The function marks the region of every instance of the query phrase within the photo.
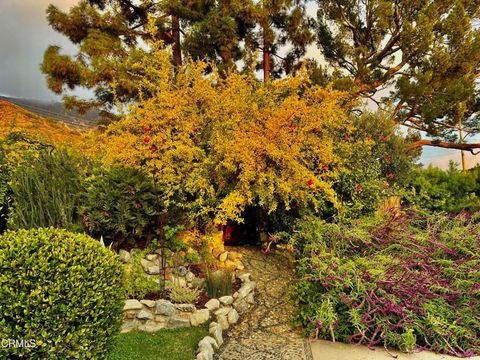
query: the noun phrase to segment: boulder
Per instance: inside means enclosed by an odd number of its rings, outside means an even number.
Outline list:
[[[232,296],[223,296],[219,298],[219,300],[221,304],[227,306],[225,305],[230,305],[232,304],[234,300]]]
[[[136,317],[136,311],[134,310],[131,310],[124,312],[125,318],[128,319],[135,319]]]
[[[142,259],[141,259],[140,263],[145,272],[149,273],[148,272],[148,268],[156,266],[158,266],[158,264],[155,264],[155,263],[144,258]]]
[[[127,263],[130,262],[131,258],[131,256],[129,252],[123,249],[121,249],[118,254],[120,259],[123,263]]]
[[[133,299],[129,299],[125,301],[125,305],[124,306],[123,311],[136,310],[141,310],[142,308],[142,304],[137,300]]]
[[[148,308],[152,308],[155,307],[156,303],[154,300],[148,300],[144,299],[146,300],[140,300],[140,303],[148,307]]]
[[[245,300],[247,303],[252,305],[255,304],[254,296],[254,292],[253,291],[251,292],[246,296]]]
[[[245,273],[238,275],[238,278],[243,282],[251,281],[250,280],[251,274],[249,273]]]
[[[171,280],[172,284],[174,284],[178,286],[185,287],[187,286],[187,283],[185,277],[178,276],[172,275],[171,276]]]
[[[251,292],[256,288],[256,282],[252,281],[248,281],[250,282],[245,282],[241,287],[238,292],[239,294],[239,298],[244,298]]]
[[[176,317],[176,316],[169,319],[167,325],[168,328],[188,327],[191,327],[190,320],[182,318],[183,317]]]
[[[136,256],[138,254],[142,252],[143,251],[139,248],[134,248],[130,250],[130,254],[132,258]]]
[[[157,300],[156,303],[155,314],[159,315],[172,316],[176,313],[176,310],[174,306],[170,301],[165,300],[161,299],[163,300]]]
[[[225,316],[233,309],[230,307],[225,307],[215,311],[215,315],[218,316]]]
[[[221,315],[217,316],[217,321],[220,327],[221,327],[223,331],[228,330],[229,326],[229,323],[226,315]]]
[[[187,282],[191,282],[195,279],[195,275],[190,271],[186,274],[185,278]]]
[[[214,322],[211,322],[209,329],[209,333],[214,337],[217,342],[218,346],[222,346],[223,342],[223,340],[222,327],[218,324]],[[211,326],[213,323],[215,325]]]
[[[156,332],[164,328],[165,328],[165,323],[159,322],[157,322],[153,320],[149,320],[144,324],[139,326],[138,329],[139,331],[143,331],[147,332],[152,333]]]
[[[199,353],[201,354],[203,353],[206,359],[211,360],[213,359],[214,351],[212,344],[207,340],[205,342],[203,338],[199,343],[198,346]]]
[[[202,347],[204,343],[209,343],[215,351],[216,350],[219,348],[219,347],[216,340],[212,337],[210,336],[206,336],[198,343],[200,349]]]
[[[154,315],[149,311],[145,310],[141,310],[137,315],[137,318],[143,320],[152,320],[154,319]]]
[[[207,322],[210,318],[210,313],[208,309],[203,309],[195,312],[190,315],[190,322],[192,326],[198,326],[203,324]]]
[[[158,265],[153,265],[151,266],[150,266],[145,270],[148,274],[153,275],[159,275],[161,272],[160,266]]]
[[[196,360],[213,360],[213,355],[212,355],[209,353],[207,353],[202,351],[198,353],[196,357]]]
[[[243,299],[238,299],[233,303],[233,307],[236,309],[239,314],[243,314],[248,311],[249,306],[248,306],[247,302]]]
[[[156,254],[148,254],[147,256],[146,254],[146,259],[149,261],[158,261],[158,255]]]
[[[237,311],[234,309],[233,309],[228,313],[227,317],[228,323],[232,325],[237,323],[239,319],[239,315]]]
[[[121,327],[120,332],[123,333],[127,333],[131,331],[137,330],[139,323],[137,319],[129,321],[124,321]]]
[[[205,305],[205,306],[208,310],[213,311],[219,309],[220,305],[220,303],[218,299],[210,299]]]

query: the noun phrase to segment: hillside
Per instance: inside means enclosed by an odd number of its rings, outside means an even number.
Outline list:
[[[81,114],[74,110],[67,110],[61,102],[51,102],[31,99],[0,96],[0,100],[7,101],[33,113],[43,117],[52,119],[63,123],[72,128],[79,129],[89,129],[96,126],[97,123],[100,118],[99,111],[89,111],[85,114]]]
[[[72,129],[65,125],[57,121],[45,118],[30,112],[16,105],[4,100],[0,100],[0,139],[6,136],[7,133],[12,130],[26,133],[34,138],[48,142],[59,143],[76,143],[80,141],[81,137],[80,132]]]

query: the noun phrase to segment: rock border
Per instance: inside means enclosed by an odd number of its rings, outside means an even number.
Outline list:
[[[132,331],[148,332],[152,333],[165,328],[173,328],[195,326],[200,326],[209,323],[215,318],[215,324],[219,324],[224,331],[237,322],[240,314],[245,313],[254,303],[254,291],[256,286],[255,282],[250,280],[250,273],[244,273],[236,276],[241,280],[241,288],[231,296],[224,296],[217,299],[213,298],[208,301],[203,309],[198,309],[192,304],[174,304],[166,299],[155,300],[145,300],[130,299],[126,300],[123,309],[123,320],[120,332],[125,333]]]
[[[209,322],[209,335],[204,337],[198,344],[196,360],[213,360],[215,352],[219,350],[223,343],[223,335],[230,327],[238,322],[240,316],[246,313],[255,304],[255,294],[256,282],[251,280],[251,273],[244,273],[236,276],[241,280],[242,284],[239,290],[231,296],[225,296],[218,299],[211,299],[205,306],[210,313],[213,313],[216,321]]]

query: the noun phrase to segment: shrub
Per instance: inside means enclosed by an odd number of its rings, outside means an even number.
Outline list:
[[[11,209],[11,197],[12,193],[11,184],[13,173],[19,167],[33,163],[32,159],[37,159],[40,153],[48,150],[51,151],[54,147],[49,144],[44,144],[39,141],[29,137],[22,133],[16,132],[11,130],[0,141],[0,234],[7,229],[8,215]]]
[[[78,214],[78,196],[82,188],[81,181],[83,177],[79,159],[64,150],[55,151],[44,150],[39,152],[36,156],[31,158],[31,162],[24,163],[13,172],[11,182],[11,203],[8,225],[10,229],[47,227],[51,226],[73,230],[78,230],[82,228],[80,218]]]
[[[15,231],[8,231],[0,237],[0,339],[34,339],[36,346],[28,348],[10,348],[0,347],[0,359],[104,359],[109,349],[113,337],[119,328],[125,294],[122,286],[123,268],[116,255],[93,239],[85,235],[72,233],[62,230],[50,228]]]
[[[320,210],[327,202],[337,202],[330,182],[342,168],[342,162],[335,154],[336,135],[351,126],[347,114],[350,104],[349,94],[312,85],[308,73],[299,70],[296,75],[264,84],[251,75],[234,73],[223,76],[214,68],[206,77],[205,72],[212,65],[198,61],[188,61],[174,73],[168,52],[153,32],[147,41],[152,51],[140,54],[135,64],[139,75],[134,81],[140,94],[150,94],[136,104],[117,122],[111,124],[99,139],[104,163],[145,168],[155,178],[162,189],[162,199],[169,209],[173,207],[181,208],[196,223],[210,222],[212,218],[223,224],[228,220],[241,221],[243,211],[249,206],[259,206],[271,213],[281,206],[288,208],[298,201]]]
[[[431,211],[437,211],[458,212],[462,210],[466,210],[475,211],[480,209],[480,168],[476,167],[465,172],[461,172],[456,168],[455,164],[451,163],[449,169],[445,171],[431,166],[425,169],[418,169],[412,175],[406,187],[410,190],[407,194],[406,198],[407,202],[414,206]]]
[[[468,218],[464,215],[452,218],[439,215],[434,217],[410,213],[403,216],[386,219],[361,220],[347,224],[305,223],[298,226],[294,241],[298,248],[297,280],[292,297],[297,309],[295,320],[305,327],[307,333],[317,332],[323,338],[370,345],[382,344],[408,351],[416,347],[459,356],[467,356],[480,353],[480,257],[477,250],[480,245],[480,216]]]
[[[125,277],[125,286],[128,298],[142,299],[148,294],[150,294],[158,292],[160,288],[159,283],[156,282],[155,279],[161,279],[157,276],[147,275],[141,265],[141,259],[143,259],[147,251],[143,251],[133,256],[132,263],[127,266]]]
[[[388,114],[381,112],[376,113],[366,113],[361,116],[354,116],[352,120],[354,128],[339,141],[338,148],[339,156],[345,163],[345,171],[341,172],[335,182],[334,189],[342,203],[341,216],[347,218],[364,216],[374,213],[379,203],[386,197],[400,194],[402,188],[412,171],[414,162],[420,153],[409,149],[408,145],[413,135],[405,136]]]
[[[116,249],[125,239],[137,239],[141,237],[151,238],[159,213],[159,202],[152,179],[141,170],[129,168],[112,168],[102,170],[85,181],[86,193],[81,211],[84,217],[84,224],[90,234],[97,236],[103,235],[104,239],[111,241]]]
[[[198,299],[200,295],[200,290],[196,288],[190,288],[175,281],[171,285],[169,289],[169,297],[172,302],[177,303],[195,303]]]
[[[216,298],[232,294],[233,279],[233,275],[231,272],[224,270],[214,270],[216,271],[207,270],[206,273],[205,284],[209,298]]]

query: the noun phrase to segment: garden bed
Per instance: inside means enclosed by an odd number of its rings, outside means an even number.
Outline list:
[[[305,327],[307,334],[322,338],[371,346],[380,345],[395,347],[407,352],[415,350],[429,350],[462,357],[480,355],[480,256],[478,252],[480,245],[480,217],[460,215],[454,218],[442,216],[427,216],[410,213],[383,220],[377,219],[365,219],[347,224],[329,224],[318,221],[299,228],[296,238],[297,243],[302,250],[297,265],[298,281],[293,295],[297,307],[296,320]]]

